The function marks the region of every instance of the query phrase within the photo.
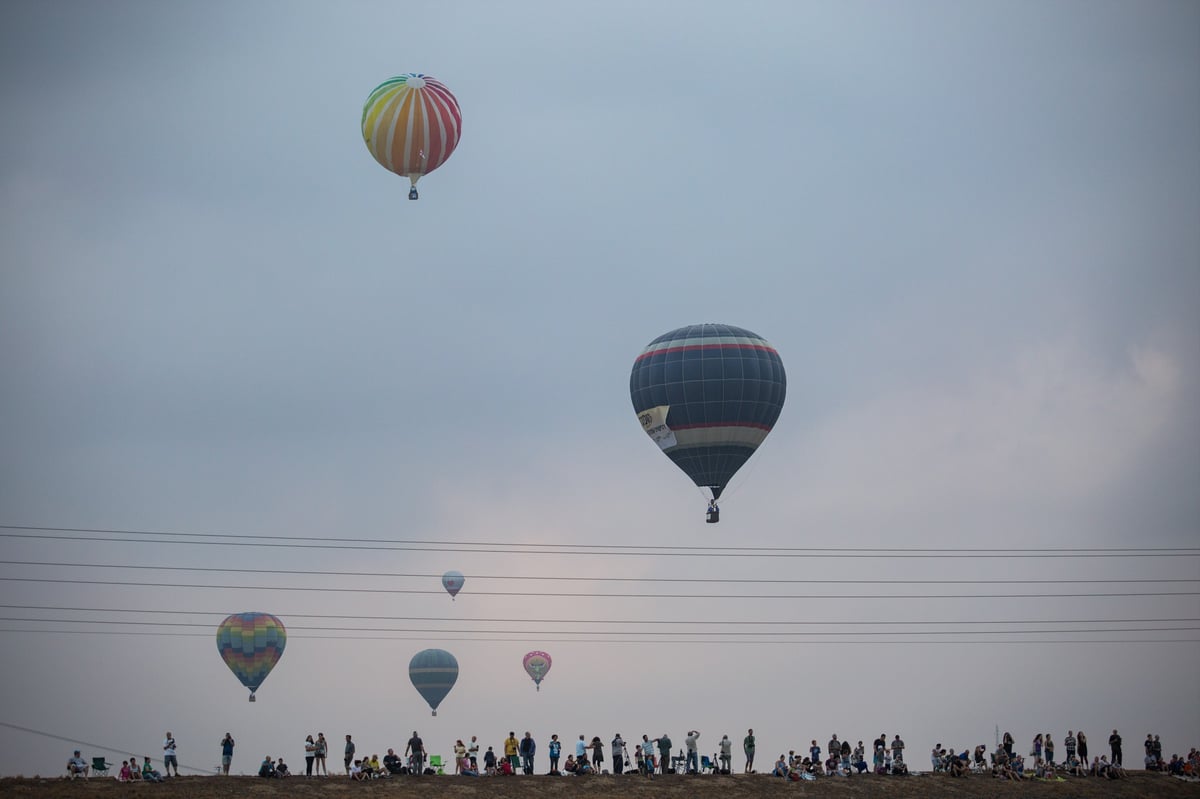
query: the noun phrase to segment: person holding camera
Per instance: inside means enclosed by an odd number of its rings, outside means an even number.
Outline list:
[[[221,749],[221,766],[223,775],[228,777],[235,743],[230,733],[228,731],[220,743]]]
[[[179,777],[176,750],[176,742],[170,731],[167,731],[163,746],[164,758],[164,776],[170,777],[172,768],[174,769],[174,776]]]
[[[697,742],[700,735],[699,731],[695,730],[690,730],[685,738],[686,754],[686,763],[685,770],[689,773],[699,773],[699,766]]]

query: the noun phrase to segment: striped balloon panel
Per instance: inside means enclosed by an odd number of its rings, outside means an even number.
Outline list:
[[[252,692],[256,691],[279,660],[285,648],[287,635],[284,625],[277,617],[266,613],[251,612],[231,615],[222,622],[218,629],[216,638],[218,649],[224,661],[237,678]]]
[[[631,400],[637,414],[659,406],[670,406],[666,421],[677,442],[663,451],[699,486],[711,488],[716,496],[759,446],[780,416],[786,394],[786,376],[780,355],[765,340],[748,330],[727,325],[706,324],[684,327],[665,334],[652,341],[635,360],[630,379]]]
[[[456,682],[459,671],[457,660],[450,652],[438,649],[427,649],[417,653],[410,661],[409,674],[412,684],[435,712],[440,703],[448,694]]]
[[[367,146],[373,157],[388,170],[403,176],[418,177],[434,171],[448,159],[458,144],[461,133],[461,111],[453,94],[439,81],[429,76],[412,73],[386,80],[372,92],[364,106],[362,117],[362,133]]]

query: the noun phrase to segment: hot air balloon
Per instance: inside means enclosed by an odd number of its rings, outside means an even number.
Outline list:
[[[720,521],[716,502],[730,480],[763,441],[780,415],[786,395],[786,375],[778,352],[759,336],[745,329],[720,324],[699,324],[676,329],[653,340],[635,360],[629,381],[633,407],[646,433],[696,485],[711,492],[707,522]]]
[[[450,594],[453,599],[465,584],[465,579],[461,572],[452,570],[445,573],[442,577],[442,584],[446,591]]]
[[[218,650],[226,664],[234,674],[250,691],[249,702],[256,701],[255,693],[281,657],[286,644],[286,629],[278,618],[268,613],[248,612],[228,616],[218,628],[216,638]]]
[[[428,75],[410,73],[386,80],[372,91],[364,105],[361,124],[364,140],[373,157],[388,170],[411,179],[409,200],[418,200],[416,184],[420,177],[434,171],[448,159],[458,144],[461,133],[461,112],[456,99],[443,83]]]
[[[438,649],[425,649],[412,657],[409,667],[409,676],[414,686],[431,708],[433,717],[437,715],[437,709],[442,700],[446,697],[456,682],[459,671],[457,660],[450,652]]]
[[[523,666],[525,670],[534,681],[538,691],[540,691],[540,683],[544,678],[551,667],[552,663],[552,658],[548,653],[540,651],[533,651],[526,654],[523,659]]]

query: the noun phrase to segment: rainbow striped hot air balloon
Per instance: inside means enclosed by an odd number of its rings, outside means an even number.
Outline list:
[[[388,170],[411,179],[409,200],[418,199],[416,184],[420,177],[434,171],[448,159],[457,146],[461,133],[461,112],[455,96],[437,79],[418,73],[410,73],[386,80],[373,90],[364,105],[361,124],[364,140],[373,157]]]
[[[218,628],[216,638],[218,650],[226,664],[234,674],[250,691],[249,701],[256,701],[255,693],[281,657],[286,644],[286,630],[279,618],[267,613],[247,612],[228,616]]]

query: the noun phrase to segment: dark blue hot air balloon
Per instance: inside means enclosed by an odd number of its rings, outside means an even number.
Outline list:
[[[679,328],[655,338],[635,360],[630,379],[631,401],[643,427],[664,453],[700,487],[711,490],[710,521],[717,521],[715,502],[731,479],[764,440],[781,413],[786,393],[786,377],[782,361],[774,348],[755,333],[734,326],[707,323]]]
[[[459,671],[457,660],[451,653],[440,649],[427,649],[419,652],[411,659],[409,667],[410,680],[416,689],[431,707],[433,716],[437,716],[437,709],[440,703],[448,694],[456,682]]]

